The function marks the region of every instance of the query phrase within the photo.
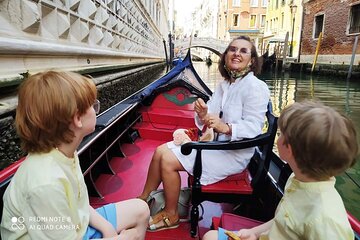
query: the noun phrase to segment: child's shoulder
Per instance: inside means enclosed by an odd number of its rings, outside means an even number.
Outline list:
[[[22,171],[26,170],[27,171],[31,170],[34,172],[38,172],[42,173],[49,168],[51,169],[55,167],[56,169],[56,164],[53,164],[57,161],[51,151],[50,153],[34,153],[28,154],[23,162],[19,168],[20,172],[22,169]]]
[[[48,184],[52,184],[55,179],[64,178],[64,172],[57,162],[53,155],[49,153],[43,154],[29,154],[23,162],[16,173],[14,177],[18,183],[26,184],[30,187],[35,187]]]

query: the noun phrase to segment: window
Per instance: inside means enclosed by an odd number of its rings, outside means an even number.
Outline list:
[[[251,0],[250,2],[250,6],[253,7],[258,7],[258,0]]]
[[[240,7],[240,0],[233,0],[233,7]]]
[[[315,16],[315,20],[314,33],[314,38],[318,38],[321,31],[322,33],[323,31],[324,16],[323,14],[321,15]]]
[[[284,13],[282,13],[281,16],[281,29],[284,29]]]
[[[351,7],[350,18],[349,34],[350,33],[359,33],[360,31],[360,4],[359,4]]]
[[[233,26],[235,26],[235,27],[239,25],[238,23],[239,19],[239,14],[233,14]]]
[[[251,15],[250,18],[250,26],[248,27],[252,28],[256,27],[256,15]]]
[[[262,7],[267,7],[268,5],[268,0],[262,0]]]
[[[266,27],[265,26],[266,15],[261,15],[261,19],[260,26],[262,28]]]

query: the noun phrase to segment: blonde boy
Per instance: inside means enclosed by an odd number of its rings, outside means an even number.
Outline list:
[[[22,147],[28,154],[12,179],[3,197],[4,203],[3,214],[1,224],[1,239],[72,239],[91,239],[95,238],[114,239],[144,239],[149,217],[149,210],[145,202],[135,199],[106,205],[95,210],[90,205],[87,191],[76,150],[84,136],[94,131],[96,122],[96,114],[99,110],[100,104],[96,98],[97,94],[96,86],[92,80],[75,73],[50,71],[36,74],[26,79],[19,89],[18,95],[19,99],[15,122],[17,131],[22,143]]]
[[[284,239],[307,239],[326,240],[331,239],[354,240],[354,234],[348,221],[346,211],[341,198],[335,188],[335,176],[340,174],[355,164],[358,148],[356,133],[353,123],[347,118],[333,109],[318,102],[305,101],[300,103],[295,103],[283,110],[279,119],[279,126],[281,134],[277,142],[278,149],[280,157],[289,164],[293,172],[287,182],[284,195],[277,208],[274,219],[251,229],[242,229],[236,234],[243,240],[268,239],[280,240]],[[210,231],[204,236],[203,240],[220,239],[227,239],[222,231]]]

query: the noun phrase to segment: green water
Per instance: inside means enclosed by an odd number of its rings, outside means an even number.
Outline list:
[[[264,74],[258,77],[267,83],[271,92],[271,99],[273,104],[274,112],[278,115],[284,107],[294,102],[306,99],[314,99],[319,100],[345,114],[350,117],[356,126],[358,137],[358,142],[360,142],[360,81],[348,81],[330,76],[314,76],[302,74]],[[337,177],[336,187],[342,197],[348,211],[354,215],[358,219],[360,219],[360,157],[358,157],[357,164],[342,175]],[[195,62],[194,66],[201,77],[208,85],[213,90],[218,83],[223,80],[217,69],[217,65],[214,64],[209,67],[203,62]]]

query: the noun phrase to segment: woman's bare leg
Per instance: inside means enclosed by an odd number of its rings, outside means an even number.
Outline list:
[[[120,239],[137,239],[141,240],[145,239],[145,235],[148,224],[149,218],[150,213],[147,204],[143,201],[139,199],[131,199],[115,203],[117,215],[117,232],[120,233]]]
[[[164,152],[160,161],[161,173],[163,182],[165,197],[165,206],[164,211],[170,215],[178,215],[178,211],[177,207],[180,191],[181,183],[181,179],[179,171],[184,171],[183,167],[176,157],[173,152],[169,149],[168,151]],[[163,221],[154,224],[157,228],[164,225]]]
[[[164,188],[165,198],[165,211],[172,215],[177,214],[177,207],[180,191],[181,183],[181,179],[179,171],[184,171],[184,168],[171,150],[169,150],[162,155],[163,158],[161,162],[161,171]]]
[[[166,143],[161,145],[155,150],[155,151],[150,164],[148,171],[146,182],[144,186],[142,194],[138,197],[144,200],[148,197],[151,192],[151,191],[156,190],[159,186],[161,182],[161,178],[160,163],[163,153],[169,150]]]

